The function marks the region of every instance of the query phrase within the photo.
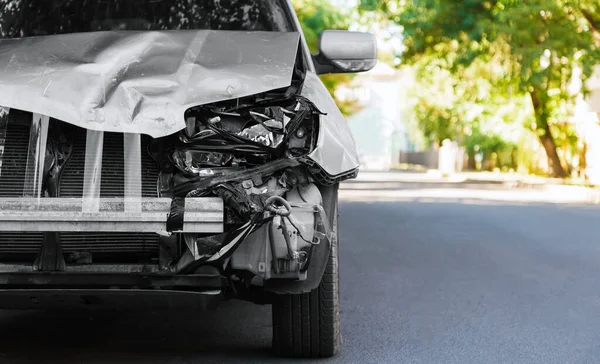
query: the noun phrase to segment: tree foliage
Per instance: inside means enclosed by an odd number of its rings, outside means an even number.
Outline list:
[[[561,133],[559,125],[564,123],[570,114],[577,92],[573,90],[573,81],[578,78],[584,80],[591,76],[594,67],[600,59],[600,6],[596,0],[462,0],[391,0],[387,1],[363,0],[362,7],[371,10],[377,8],[386,12],[394,21],[403,26],[405,50],[402,61],[407,64],[437,61],[442,69],[459,76],[470,69],[475,64],[485,64],[489,72],[487,76],[495,95],[527,96],[532,107],[533,122],[530,127],[546,151],[552,173],[557,176],[566,176],[564,164],[558,152],[556,139]]]
[[[411,139],[419,139],[413,130],[418,129],[425,141],[420,147],[428,147],[441,144],[446,139],[456,140],[464,146],[471,160],[480,153],[486,161],[483,166],[517,168],[513,154],[518,152],[517,146],[520,137],[525,133],[524,125],[532,124],[531,110],[525,106],[524,97],[511,97],[506,94],[493,93],[494,89],[489,79],[489,70],[485,63],[477,61],[468,68],[454,74],[443,67],[445,63],[441,59],[434,60],[422,59],[409,67],[405,67],[405,81],[408,91],[404,96],[405,103],[403,113],[404,119],[407,123]],[[495,163],[486,163],[492,159],[496,159]],[[474,163],[470,163],[470,167],[474,167]]]
[[[325,30],[332,29],[341,29],[345,30],[350,27],[352,19],[350,12],[334,7],[329,1],[315,0],[293,0],[292,2],[297,14],[309,48],[313,54],[318,53],[318,43],[320,34]],[[349,83],[353,77],[348,74],[331,74],[319,76],[331,94],[335,96],[335,90],[340,86]],[[340,100],[336,100],[339,107],[344,114],[348,114],[353,111],[352,104]]]

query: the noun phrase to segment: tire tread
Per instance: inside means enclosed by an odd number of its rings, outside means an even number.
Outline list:
[[[272,309],[273,327],[273,346],[277,355],[288,357],[303,357],[320,358],[331,357],[337,354],[341,347],[341,339],[339,293],[338,233],[337,188],[332,197],[331,209],[333,213],[331,221],[335,239],[332,243],[329,260],[319,287],[311,292],[295,295],[286,294],[276,296]]]

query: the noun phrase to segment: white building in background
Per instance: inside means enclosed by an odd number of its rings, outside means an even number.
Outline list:
[[[590,182],[596,185],[600,185],[600,89],[600,66],[593,77],[589,79],[586,85],[590,92],[588,97],[585,101],[580,101],[577,105],[574,117],[579,135],[582,137],[586,144],[586,174]]]
[[[397,163],[400,151],[408,149],[407,131],[401,117],[400,96],[402,74],[383,62],[379,62],[377,66],[371,71],[357,75],[349,87],[341,87],[336,93],[337,98],[341,100],[355,100],[361,106],[360,110],[348,118],[349,125],[353,133],[361,159],[362,169],[367,170],[385,170]]]

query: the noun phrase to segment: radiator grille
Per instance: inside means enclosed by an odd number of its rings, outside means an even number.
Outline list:
[[[63,253],[81,252],[104,253],[156,253],[158,248],[158,239],[156,234],[148,233],[61,233],[60,236]],[[39,250],[43,237],[43,233],[37,233],[3,232],[0,236],[0,256],[7,254],[26,254],[24,253],[35,254]]]
[[[158,254],[158,238],[157,234],[99,233],[67,233],[60,233],[61,247],[66,254],[73,252],[89,252],[103,254]],[[31,120],[31,115],[16,111],[11,111],[11,122],[16,116],[23,120],[19,123],[9,122],[0,173],[0,197],[18,197],[22,196],[25,175],[30,127],[26,120]],[[124,197],[124,166],[123,135],[119,133],[104,133],[103,166],[101,180],[101,197]],[[59,190],[60,197],[82,197],[84,173],[86,141],[86,129],[76,128],[72,155],[61,176]],[[6,260],[16,256],[31,256],[37,253],[43,239],[43,233],[21,232],[0,232],[0,260]],[[142,197],[157,197],[158,166],[146,151],[152,137],[142,136],[142,156],[141,160],[142,170]]]
[[[21,120],[17,123],[15,119],[21,119],[24,115],[20,113],[12,111],[11,116],[13,122],[8,123],[0,173],[0,197],[21,197],[23,193],[28,147],[30,126],[26,122],[21,124]],[[39,250],[43,237],[43,233],[37,232],[0,232],[0,257],[4,258],[5,254],[18,255],[34,254]]]
[[[25,176],[25,169],[27,158],[29,134],[29,126],[9,123],[7,129],[3,155],[2,156],[2,163],[0,171],[0,197],[18,197],[22,196]]]
[[[126,233],[74,233],[64,234],[61,234],[61,241],[63,252],[67,253],[72,252],[83,252],[116,253],[155,252],[158,248],[158,241],[156,234]]]
[[[105,133],[103,147],[103,153],[101,179],[101,197],[124,197],[124,147],[123,135],[118,133]],[[86,144],[86,130],[79,128],[73,148],[73,154],[61,177],[60,186],[60,197],[81,197],[83,193],[83,188]],[[142,156],[141,160],[142,172],[142,197],[158,197],[157,192],[158,168],[155,162],[146,151],[152,139],[147,136],[142,136],[141,141]]]

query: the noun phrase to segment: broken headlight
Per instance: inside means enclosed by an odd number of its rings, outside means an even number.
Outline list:
[[[311,152],[315,145],[317,137],[317,120],[319,112],[311,102],[301,96],[288,99],[243,105],[213,104],[190,109],[186,115],[187,127],[176,135],[155,140],[149,151],[161,166],[161,175],[159,181],[159,190],[163,196],[180,197],[213,194],[215,187],[225,182],[251,183],[253,188],[262,186],[273,175],[279,181],[286,169],[299,165],[297,159]],[[253,171],[257,172],[245,180],[240,177],[240,173]],[[275,190],[285,189],[287,187],[279,184]],[[240,187],[245,191],[249,189]]]
[[[273,214],[268,212],[269,202],[274,198],[290,198],[297,204],[306,202],[298,197],[294,200],[292,191],[317,191],[302,157],[310,153],[316,146],[319,111],[311,102],[301,96],[273,101],[258,101],[245,105],[226,103],[200,106],[189,110],[186,115],[186,128],[175,135],[155,140],[148,150],[160,165],[159,190],[161,196],[173,197],[175,201],[182,197],[218,196],[224,201],[226,232],[217,236],[204,236],[200,234],[183,234],[183,241],[197,264],[223,258],[233,253],[247,236],[261,236],[252,233],[260,229],[276,230],[270,233],[269,241],[273,242],[271,257],[265,266],[272,267],[279,277],[297,278],[306,276],[301,268],[306,267],[313,242],[314,221],[313,208],[320,206],[320,193],[310,193],[314,197],[306,214],[296,211],[288,226]],[[306,226],[305,241],[296,236],[301,226]],[[287,256],[279,251],[284,244]],[[180,215],[175,213],[169,216],[175,218]]]

